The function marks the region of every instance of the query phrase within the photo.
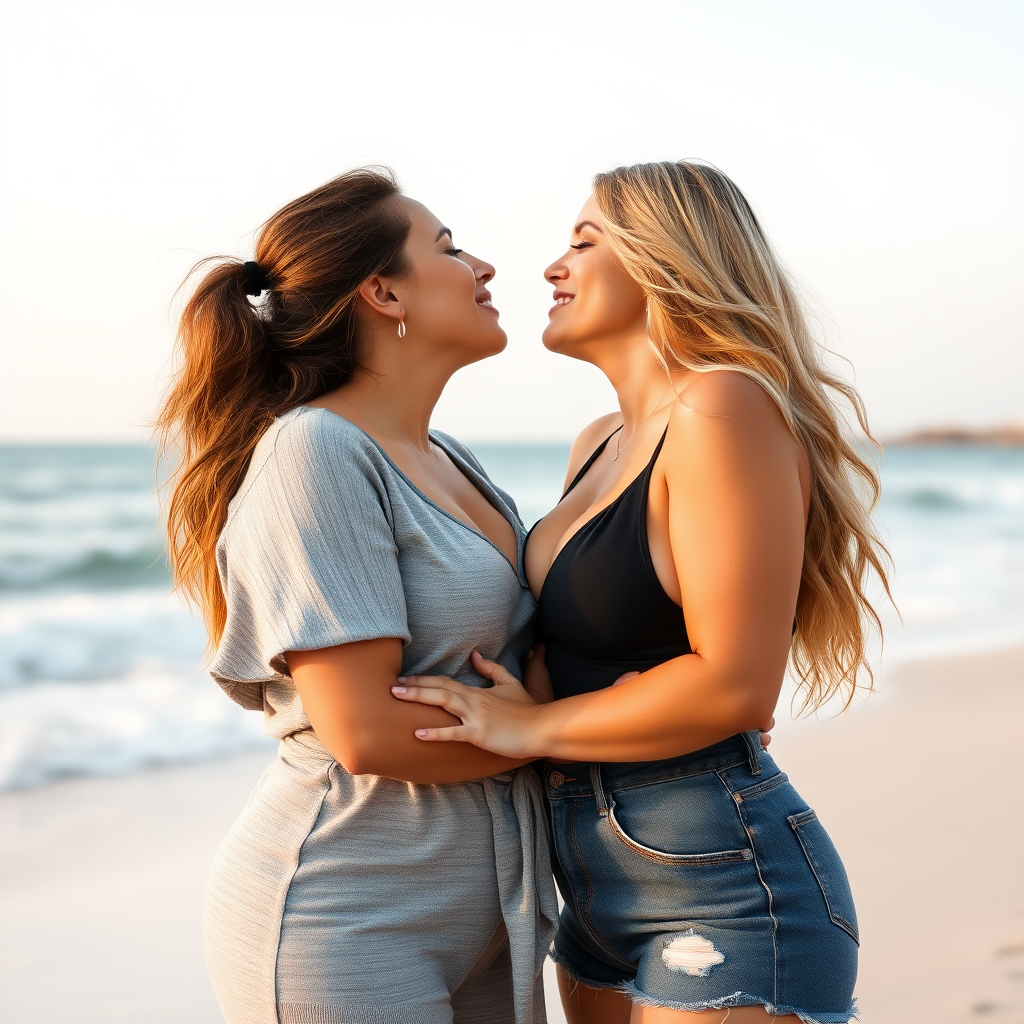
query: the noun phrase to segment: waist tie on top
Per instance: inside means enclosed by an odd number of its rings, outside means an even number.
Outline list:
[[[557,927],[558,909],[553,885],[547,823],[547,814],[541,782],[532,768],[525,767],[481,780],[492,821],[500,903],[510,942],[514,989],[516,995],[515,1016],[517,1023],[538,1019],[542,1011],[543,993],[539,981],[544,962]]]
[[[536,772],[528,766],[480,780],[491,819],[499,898],[504,922],[508,932],[515,998],[515,1021],[522,1024],[544,1019],[541,972],[557,927],[558,911],[551,866],[546,807],[543,786]],[[281,755],[293,762],[315,763],[326,768],[337,763],[310,729],[289,735],[281,742]],[[452,785],[471,785],[475,783],[456,783]]]

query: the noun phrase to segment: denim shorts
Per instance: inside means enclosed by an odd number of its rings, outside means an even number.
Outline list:
[[[761,1004],[776,1015],[793,1014],[816,1024],[844,1024],[856,1015],[853,998],[859,939],[856,914],[845,869],[825,829],[761,745],[757,732],[740,735],[679,758],[640,763],[544,765],[556,856],[556,877],[565,902],[552,955],[569,975],[594,988],[620,988],[636,1003],[691,1011]]]

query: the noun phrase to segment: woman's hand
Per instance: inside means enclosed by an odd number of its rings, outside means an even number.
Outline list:
[[[422,741],[463,742],[512,758],[533,758],[545,755],[540,729],[541,705],[534,697],[550,694],[550,680],[543,662],[543,647],[532,650],[527,664],[525,685],[503,667],[473,651],[472,662],[475,670],[494,684],[490,689],[471,687],[445,676],[423,676],[401,677],[391,691],[397,699],[440,707],[462,721],[460,726],[415,729],[415,736]],[[770,731],[776,722],[773,717],[761,736],[762,746],[766,747],[771,741]],[[641,673],[631,671],[619,677],[612,686],[628,682]]]
[[[474,652],[471,660],[477,672],[495,684],[491,689],[470,687],[444,676],[423,676],[401,677],[391,691],[397,699],[441,707],[462,721],[460,726],[414,730],[416,738],[426,741],[456,741],[467,742],[490,751],[514,757],[532,757],[530,751],[535,745],[535,734],[539,708],[523,684],[504,668]]]
[[[544,645],[537,644],[529,651],[524,673],[523,686],[537,704],[545,704],[553,701],[553,687],[546,666]]]
[[[331,754],[351,775],[376,775],[407,782],[433,784],[460,782],[496,775],[518,767],[523,761],[504,758],[463,743],[429,746],[416,740],[414,729],[426,726],[440,727],[458,725],[458,719],[436,707],[410,706],[396,701],[390,691],[401,670],[402,641],[393,637],[351,642],[322,650],[286,652],[287,664],[317,738]]]

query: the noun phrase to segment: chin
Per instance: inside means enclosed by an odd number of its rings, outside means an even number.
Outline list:
[[[586,362],[593,362],[592,348],[589,339],[569,336],[564,333],[545,331],[542,337],[542,342],[545,348],[552,353]]]
[[[567,354],[566,349],[571,346],[571,341],[560,334],[557,329],[553,329],[553,325],[549,325],[542,334],[542,343],[546,349],[554,353],[561,354]]]
[[[497,353],[503,351],[507,346],[508,342],[508,338],[506,333],[502,327],[495,325],[493,329],[490,333],[487,340],[492,352]]]
[[[466,353],[468,357],[463,365],[465,365],[491,357],[500,353],[506,349],[508,340],[504,330],[498,328],[488,333],[486,337],[481,338],[472,346],[471,350]]]

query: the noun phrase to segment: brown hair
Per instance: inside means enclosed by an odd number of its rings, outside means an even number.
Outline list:
[[[835,395],[850,405],[863,432],[871,439],[862,402],[855,389],[826,369],[794,289],[745,197],[724,172],[704,163],[680,161],[621,167],[595,177],[594,194],[606,222],[610,244],[647,296],[650,341],[664,367],[682,366],[701,372],[729,369],[751,376],[771,395],[810,459],[812,490],[791,663],[804,691],[804,707],[817,708],[837,692],[845,692],[848,706],[863,668],[869,674],[864,627],[868,621],[881,632],[880,619],[865,594],[865,578],[871,569],[878,575],[888,596],[887,554],[870,521],[870,511],[880,494],[877,473],[845,432],[834,402]]]
[[[156,421],[162,450],[176,449],[178,459],[167,510],[170,561],[177,585],[203,610],[211,645],[216,645],[224,629],[226,605],[216,566],[216,543],[227,517],[228,504],[242,482],[257,441],[278,414],[345,384],[356,367],[358,288],[372,275],[399,275],[406,269],[404,247],[411,223],[399,200],[399,185],[390,170],[361,168],[344,174],[286,205],[262,226],[255,245],[255,268],[235,259],[213,256],[195,265],[205,271],[181,313],[178,336],[180,363]],[[259,303],[250,301],[254,278],[268,289]]]

